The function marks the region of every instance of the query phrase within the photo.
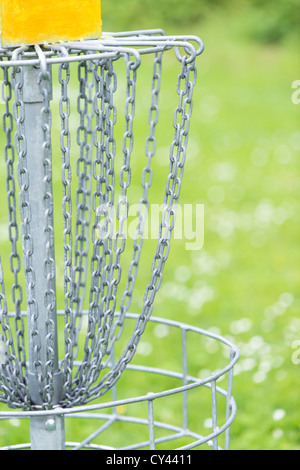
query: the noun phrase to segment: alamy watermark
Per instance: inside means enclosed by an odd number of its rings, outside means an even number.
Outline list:
[[[150,204],[148,207],[143,204],[129,204],[126,198],[124,199],[120,198],[116,206],[111,204],[104,204],[96,208],[96,214],[98,218],[97,229],[97,235],[100,240],[121,238],[135,240],[139,238],[154,240],[161,238],[168,239],[172,238],[185,241],[185,250],[190,251],[202,250],[204,243],[204,204],[186,204],[169,207],[168,205],[160,204]]]
[[[300,363],[300,340],[295,340],[292,345],[292,349],[295,349],[294,353],[292,355],[291,359],[293,364],[295,365],[299,365]]]
[[[295,80],[292,84],[292,89],[295,90],[292,94],[292,103],[296,105],[300,104],[300,80]]]

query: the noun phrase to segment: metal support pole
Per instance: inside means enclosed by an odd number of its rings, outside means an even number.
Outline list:
[[[45,371],[48,359],[49,349],[47,342],[49,320],[48,315],[45,294],[49,288],[49,281],[45,273],[45,240],[44,236],[45,226],[45,208],[44,204],[45,184],[45,172],[43,155],[45,142],[43,123],[43,111],[45,107],[45,97],[42,92],[43,87],[47,87],[48,104],[52,97],[52,80],[43,80],[39,84],[40,74],[40,69],[34,66],[25,66],[24,71],[23,93],[24,109],[24,127],[27,149],[27,166],[29,178],[29,187],[28,192],[31,210],[30,233],[33,247],[32,266],[35,277],[35,300],[38,310],[38,314],[35,319],[28,315],[29,353],[29,362],[28,385],[31,398],[36,405],[42,405],[42,398],[40,392],[40,385],[35,372],[34,355],[36,351],[35,332],[39,335],[39,359]],[[42,417],[31,417],[31,436],[33,449],[62,449],[64,445],[64,416]],[[53,382],[53,392],[52,405],[56,404],[62,399],[63,387],[63,380],[62,373],[59,369],[57,333],[56,306],[55,269],[51,281],[52,307],[54,313],[51,318],[51,338]],[[55,257],[53,240],[49,255],[54,264]],[[53,211],[51,211],[49,224],[53,227]],[[29,288],[27,284],[27,296],[30,296]],[[52,159],[50,150],[47,158]],[[49,182],[52,186],[52,177]]]
[[[64,417],[63,415],[55,415],[53,416],[44,416],[34,417],[30,419],[31,450],[65,450],[65,440]]]

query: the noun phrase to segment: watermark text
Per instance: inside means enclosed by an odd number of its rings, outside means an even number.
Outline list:
[[[295,90],[292,94],[292,103],[296,105],[299,105],[300,103],[300,80],[295,80],[292,84],[292,89]]]
[[[97,228],[97,235],[100,240],[113,239],[119,238],[136,240],[140,238],[155,240],[162,238],[168,240],[172,237],[176,240],[184,240],[186,251],[197,251],[202,249],[204,245],[204,204],[187,204],[170,206],[163,204],[152,204],[148,206],[144,204],[129,204],[127,200],[120,198],[116,205],[110,204],[104,204],[96,208],[96,215],[98,219]]]

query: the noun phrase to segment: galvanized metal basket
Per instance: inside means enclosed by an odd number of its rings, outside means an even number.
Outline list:
[[[11,450],[32,448],[80,450],[84,449],[101,450],[183,450],[212,449],[217,450],[230,448],[230,430],[237,413],[236,403],[232,395],[233,375],[234,366],[239,358],[238,348],[229,341],[218,335],[186,324],[161,318],[151,317],[148,324],[143,344],[149,344],[163,352],[167,340],[175,342],[177,354],[173,353],[174,370],[170,370],[169,357],[161,354],[157,363],[149,356],[150,365],[141,364],[135,359],[128,365],[121,381],[117,381],[111,389],[109,399],[88,405],[69,408],[55,407],[51,410],[23,411],[0,411],[1,426],[8,430],[15,426],[22,429],[24,435],[31,439],[27,442],[2,445],[1,450]],[[199,359],[207,348],[218,350],[218,368],[209,373],[205,362],[202,374],[191,375],[201,366]],[[138,314],[126,314],[126,322],[135,323],[138,318]],[[28,432],[28,420],[32,421],[30,437]]]
[[[114,388],[125,370],[129,370],[140,340],[151,317],[155,298],[161,284],[164,267],[169,254],[171,234],[174,226],[186,156],[196,74],[195,61],[203,50],[202,40],[194,36],[167,36],[160,30],[105,34],[103,39],[0,49],[0,67],[3,71],[2,97],[4,104],[3,122],[6,189],[8,235],[2,246],[0,268],[0,402],[20,411],[0,412],[0,417],[15,416],[31,417],[31,448],[65,448],[64,417],[93,409],[113,408],[113,412],[96,434],[120,419],[116,409],[117,403],[89,405]],[[140,312],[130,334],[124,332],[125,324],[134,318],[129,315],[138,273],[146,267],[141,261],[153,174],[153,160],[156,154],[162,67],[164,55],[172,51],[179,65],[176,89],[177,100],[173,116],[173,137],[171,141],[163,197],[164,206],[154,247]],[[184,397],[190,388],[205,386],[210,387],[213,400],[212,427],[213,448],[218,448],[217,436],[228,428],[235,414],[235,405],[231,393],[233,366],[238,356],[237,348],[220,338],[215,338],[231,347],[230,360],[220,376],[229,372],[229,390],[221,393],[227,395],[226,423],[218,429],[215,408],[218,374],[202,381],[188,375],[186,367],[176,377],[184,382],[179,391]],[[134,159],[134,126],[137,104],[137,75],[144,56],[152,59],[152,76],[144,155]],[[175,393],[166,391],[135,400],[148,402],[149,446],[155,448],[153,402],[162,396]],[[137,222],[133,238],[129,240],[125,232],[130,206],[137,202]],[[208,440],[188,430],[186,417],[180,434],[195,438],[197,445]],[[137,199],[136,180],[131,174],[140,170],[140,195]],[[170,326],[205,334],[199,330],[170,322]],[[116,349],[119,342],[123,346],[116,356]],[[143,372],[158,372],[142,367]],[[88,438],[79,448],[93,440]],[[133,178],[135,191],[130,192]],[[123,128],[119,124],[120,114]]]

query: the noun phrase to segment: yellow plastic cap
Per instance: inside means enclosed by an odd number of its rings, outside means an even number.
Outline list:
[[[0,0],[0,20],[1,42],[2,46],[11,46],[24,44],[51,43],[61,41],[68,41],[84,39],[96,39],[101,37],[102,31],[101,8],[101,0]]]

